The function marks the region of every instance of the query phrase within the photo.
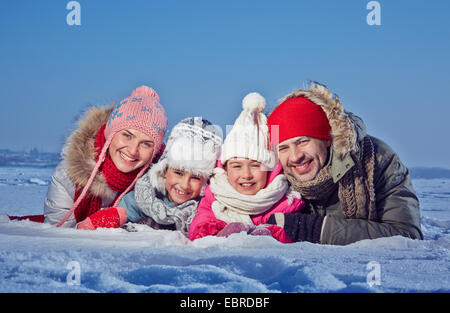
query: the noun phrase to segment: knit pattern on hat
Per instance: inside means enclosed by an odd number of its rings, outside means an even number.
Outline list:
[[[105,131],[105,136],[107,141],[111,140],[115,133],[124,129],[134,129],[142,132],[151,137],[154,142],[155,150],[154,154],[158,153],[164,137],[167,126],[167,119],[165,111],[163,107],[159,102],[159,97],[155,91],[151,88],[146,86],[141,86],[133,91],[130,97],[124,99],[116,106],[109,117]]]
[[[242,102],[243,110],[235,122],[231,130],[227,135],[222,148],[221,163],[224,164],[231,158],[245,158],[257,161],[265,165],[269,168],[273,168],[277,162],[275,154],[269,141],[267,122],[267,117],[263,114],[266,104],[265,98],[258,93],[254,92],[245,96]]]
[[[165,184],[165,179],[162,175],[168,167],[186,171],[207,178],[211,176],[217,160],[219,156],[222,142],[222,137],[221,130],[207,120],[200,117],[190,117],[184,119],[174,126],[168,139],[165,150],[159,161],[155,164],[147,174],[150,178],[153,184],[161,194],[166,195]]]
[[[287,99],[277,107],[268,119],[268,124],[271,129],[274,126],[278,127],[278,138],[272,135],[271,139],[274,145],[276,145],[288,139],[297,137],[304,136],[327,140],[330,140],[330,126],[326,115],[322,108],[307,98],[301,96]]]
[[[199,117],[192,117],[184,119],[174,127],[167,142],[167,151],[166,155],[169,167],[185,170],[206,177],[211,175],[216,163],[222,142],[222,137],[221,130],[206,120]]]

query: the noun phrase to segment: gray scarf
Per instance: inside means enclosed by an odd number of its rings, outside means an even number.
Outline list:
[[[198,200],[190,200],[180,204],[169,203],[163,195],[152,186],[149,175],[143,175],[137,182],[135,186],[135,200],[140,210],[146,215],[152,218],[158,224],[166,225],[175,224],[176,230],[180,230],[184,235],[188,234],[190,223],[191,225],[193,219],[197,212]]]

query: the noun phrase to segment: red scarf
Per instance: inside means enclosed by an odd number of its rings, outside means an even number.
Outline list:
[[[99,170],[105,178],[107,183],[110,188],[118,192],[118,196],[132,183],[141,169],[140,168],[128,173],[124,173],[117,169],[108,153],[104,161]],[[102,204],[102,197],[97,197],[88,192],[86,195],[74,211],[75,218],[77,222],[80,222],[100,209]],[[94,146],[96,153],[96,157],[95,161],[97,162],[106,140],[104,134],[105,124],[100,129],[95,139]],[[82,186],[77,185],[75,190],[74,203],[80,195],[83,189]]]
[[[131,184],[138,173],[140,169],[138,169],[130,173],[121,173],[115,166],[109,155],[107,155],[103,164],[100,168],[101,172],[106,179],[109,187],[118,192],[118,196]],[[75,209],[74,214],[77,222],[79,222],[97,211],[101,208],[102,201],[101,197],[96,197],[89,193],[87,193],[85,197]],[[96,161],[97,161],[105,142],[104,131],[106,125],[103,125],[97,135],[94,145],[96,152]],[[27,216],[8,216],[12,220],[29,220],[35,222],[44,223],[45,215],[29,215]],[[153,163],[156,163],[159,159],[164,151],[165,146],[162,144],[159,152],[153,159]],[[80,196],[83,188],[79,186],[76,186],[74,201]]]

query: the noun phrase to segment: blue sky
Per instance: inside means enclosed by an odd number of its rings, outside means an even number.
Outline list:
[[[233,123],[241,109],[241,100],[249,92],[258,91],[266,98],[269,110],[285,95],[313,80],[322,82],[339,95],[345,108],[362,117],[367,126],[369,133],[389,143],[407,166],[440,166],[450,168],[449,121],[450,101],[446,93],[450,88],[450,2],[445,0],[426,1],[412,0],[381,0],[381,26],[371,26],[366,23],[367,0],[275,1],[230,0],[226,1],[81,0],[81,26],[69,26],[66,22],[68,0],[1,0],[0,5],[0,148],[19,150],[36,147],[43,151],[59,151],[67,134],[75,128],[75,121],[81,112],[91,105],[107,105],[127,97],[134,88],[144,84],[155,88],[167,113],[170,127],[186,116],[202,116],[225,129],[225,125]]]

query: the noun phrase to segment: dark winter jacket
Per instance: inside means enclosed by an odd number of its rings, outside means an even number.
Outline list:
[[[385,143],[377,138],[371,137],[375,148],[376,162],[374,177],[374,182],[377,212],[379,217],[379,221],[372,221],[360,219],[347,219],[343,217],[337,190],[327,199],[323,201],[306,201],[311,212],[326,216],[322,228],[320,243],[344,245],[364,239],[371,239],[398,235],[418,239],[424,239],[421,232],[419,202],[413,188],[408,170],[401,162],[396,153]],[[347,163],[334,158],[332,165],[336,182],[345,174]]]

